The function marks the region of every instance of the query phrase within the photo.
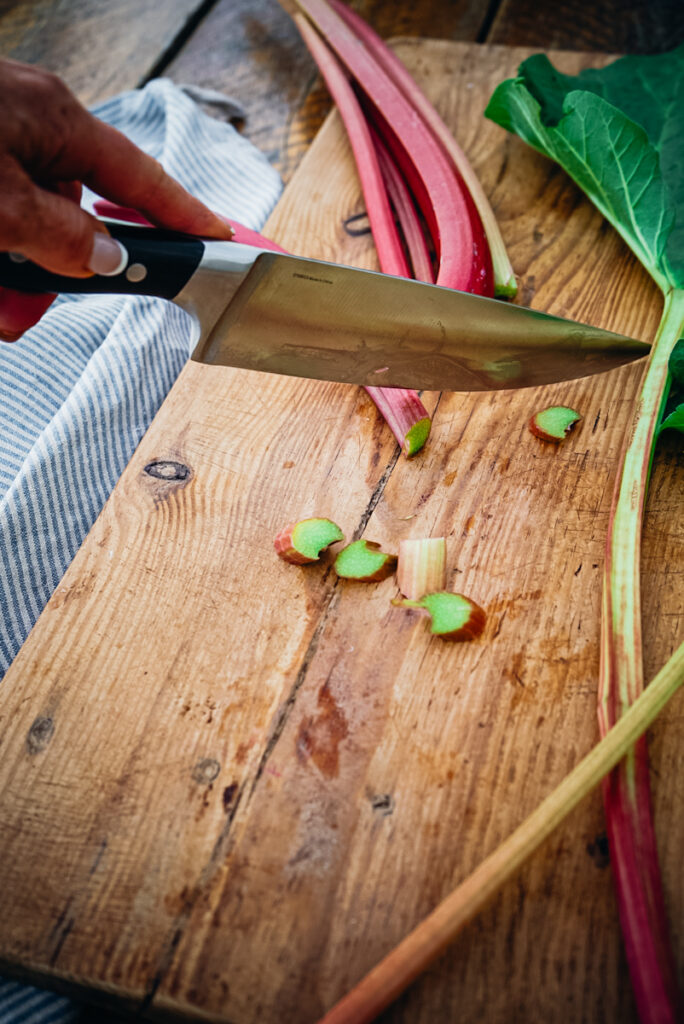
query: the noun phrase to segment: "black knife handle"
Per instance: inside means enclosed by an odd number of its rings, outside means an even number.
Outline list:
[[[75,278],[52,273],[27,260],[22,260],[7,252],[0,253],[0,286],[31,293],[94,293],[138,295],[152,295],[167,299],[173,299],[188,282],[200,264],[204,251],[204,245],[201,239],[173,231],[102,221],[111,235],[123,244],[128,253],[127,266],[115,276],[94,275],[86,278]]]

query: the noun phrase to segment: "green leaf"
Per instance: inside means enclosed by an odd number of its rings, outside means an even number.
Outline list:
[[[684,156],[684,45],[665,55],[621,58],[606,68],[587,70],[574,77],[560,74],[542,54],[523,62],[517,78],[504,81],[495,91],[485,112],[488,117],[517,134],[542,153],[559,163],[586,193],[617,230],[664,291],[684,285],[684,176],[681,171]]]
[[[670,393],[663,414],[663,419],[659,427],[658,435],[667,429],[674,429],[684,433],[684,339],[680,338],[676,343],[670,355],[668,363],[668,369],[671,380]]]
[[[668,363],[668,369],[673,382],[680,386],[684,387],[684,339],[680,338],[676,343],[670,355]]]
[[[684,433],[684,404],[680,404],[664,419],[659,428],[659,433],[667,429],[674,429]]]

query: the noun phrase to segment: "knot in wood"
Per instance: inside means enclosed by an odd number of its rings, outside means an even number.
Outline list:
[[[29,754],[35,754],[45,749],[53,737],[55,727],[52,717],[46,716],[38,716],[32,724],[27,734],[26,743]]]
[[[192,777],[195,782],[202,785],[209,785],[216,779],[221,769],[221,765],[216,759],[210,758],[203,758],[194,765],[192,772]]]
[[[189,466],[172,460],[157,460],[147,464],[144,468],[144,472],[149,476],[166,481],[184,482],[190,479],[192,472]]]

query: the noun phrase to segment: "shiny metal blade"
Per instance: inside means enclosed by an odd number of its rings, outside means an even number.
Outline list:
[[[234,297],[193,357],[201,362],[353,384],[435,390],[478,391],[519,388],[572,379],[607,370],[649,354],[649,346],[633,339],[493,299],[339,265],[266,252],[260,255]]]

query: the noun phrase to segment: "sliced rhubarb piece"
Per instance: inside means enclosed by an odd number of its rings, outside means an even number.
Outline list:
[[[553,406],[534,414],[529,422],[529,428],[533,434],[543,440],[555,442],[560,442],[569,434],[577,422],[581,421],[582,416],[571,408],[562,406]]]
[[[444,591],[446,587],[446,538],[434,538],[408,539],[400,541],[397,568],[397,582],[401,593],[408,599],[417,600],[429,593]]]
[[[334,568],[338,576],[349,579],[367,582],[383,580],[393,573],[397,562],[397,556],[382,551],[378,543],[361,539],[350,544],[339,552],[334,563]]]
[[[398,606],[426,611],[431,617],[431,633],[445,640],[458,641],[472,640],[481,634],[486,624],[486,613],[480,606],[464,595],[442,591],[423,595],[419,600],[395,599],[391,603]]]
[[[290,563],[299,565],[308,564],[319,560],[321,552],[334,543],[345,540],[340,527],[328,518],[309,518],[286,526],[276,537],[274,541],[275,550],[282,559]]]
[[[417,393],[411,390],[395,388],[380,388],[376,386],[368,386],[364,388],[385,419],[406,457],[412,457],[423,447],[430,433],[431,427],[431,419]]]

